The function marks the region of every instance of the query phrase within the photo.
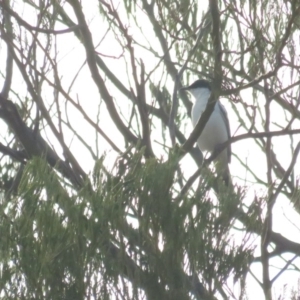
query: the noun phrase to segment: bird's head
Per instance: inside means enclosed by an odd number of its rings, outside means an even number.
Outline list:
[[[201,79],[197,80],[195,82],[188,86],[183,87],[179,90],[185,90],[189,92],[196,98],[198,97],[196,96],[203,92],[209,94],[211,91],[211,85],[209,81]]]

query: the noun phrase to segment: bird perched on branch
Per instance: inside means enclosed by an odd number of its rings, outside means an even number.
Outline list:
[[[219,146],[230,138],[230,125],[225,107],[218,101],[216,101],[214,109],[201,134],[197,141],[198,146],[202,152],[207,151],[214,155],[219,152]],[[195,127],[202,114],[205,110],[211,93],[211,84],[205,80],[198,80],[189,86],[184,87],[180,90],[185,90],[189,92],[194,96],[195,100],[192,110],[192,122],[194,127]],[[230,174],[228,165],[231,159],[231,146],[229,146],[216,156],[215,161],[217,172],[221,173],[227,186],[230,181]]]

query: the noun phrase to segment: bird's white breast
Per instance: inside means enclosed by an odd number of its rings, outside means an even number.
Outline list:
[[[228,140],[228,134],[225,122],[224,121],[220,107],[221,103],[217,102],[211,115],[202,133],[197,142],[199,147],[201,151],[207,151],[212,152],[215,150],[216,146],[225,142]],[[195,127],[199,119],[206,108],[208,100],[210,95],[210,91],[205,88],[198,88],[190,91],[195,98],[195,102],[192,109],[192,118],[193,126]],[[222,163],[228,162],[227,151],[228,150],[224,150],[217,159],[223,161]]]

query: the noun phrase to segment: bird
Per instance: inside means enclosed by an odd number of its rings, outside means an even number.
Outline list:
[[[197,141],[198,146],[201,152],[209,152],[214,156],[219,150],[220,145],[229,140],[231,135],[230,130],[230,126],[227,112],[224,106],[223,106],[218,99],[215,104],[214,109],[201,134]],[[182,87],[181,90],[186,90],[196,99],[193,105],[191,114],[193,126],[195,127],[202,114],[205,110],[211,93],[211,84],[208,80],[198,79],[195,82],[188,86]],[[215,159],[216,171],[222,174],[225,184],[228,185],[230,181],[230,173],[228,164],[231,162],[231,148],[230,144],[220,153],[219,153]]]

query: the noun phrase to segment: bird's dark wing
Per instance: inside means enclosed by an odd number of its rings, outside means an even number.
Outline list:
[[[227,112],[224,106],[219,102],[220,106],[221,115],[223,119],[226,126],[227,131],[228,135],[228,139],[232,138],[231,137],[230,125],[229,122]],[[231,160],[231,143],[228,147],[228,162],[232,161]]]

